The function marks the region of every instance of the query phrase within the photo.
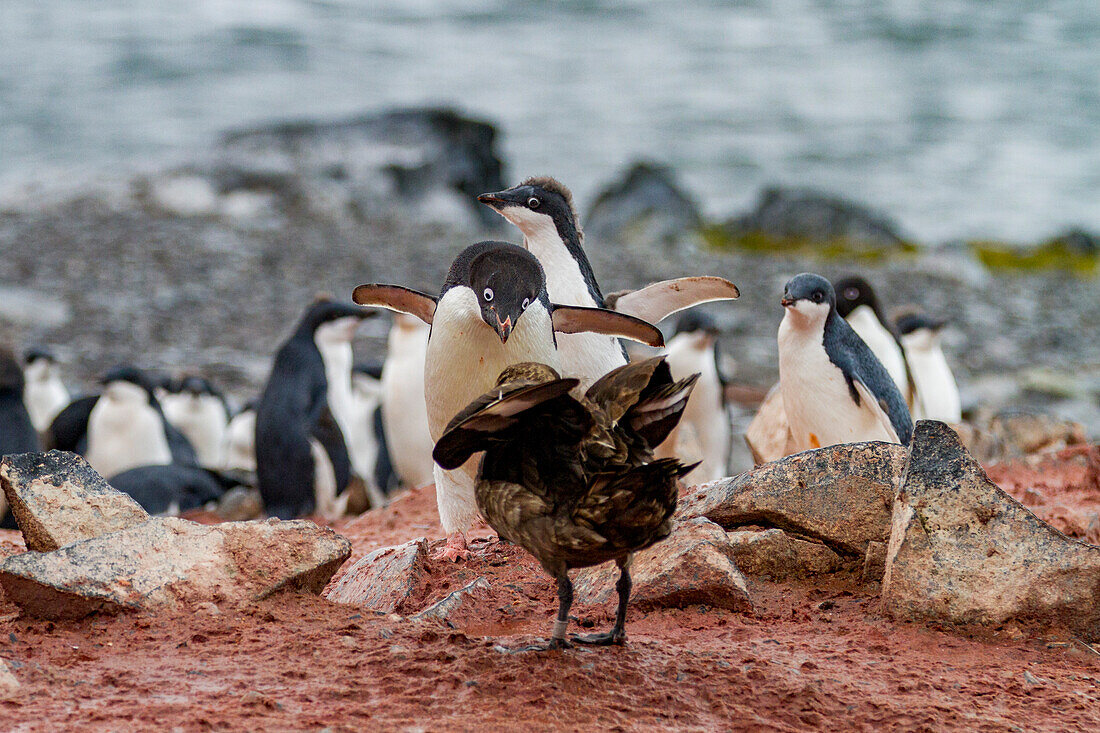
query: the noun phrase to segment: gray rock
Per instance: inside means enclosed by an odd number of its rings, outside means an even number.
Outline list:
[[[977,461],[967,454],[955,433],[945,423],[921,420],[915,429],[904,484],[893,507],[893,527],[887,555],[882,595],[885,610],[896,618],[937,620],[963,624],[999,625],[1011,620],[1049,627],[1069,629],[1089,640],[1100,638],[1100,547],[1068,538],[1039,519],[990,481]]]
[[[752,613],[752,604],[745,580],[733,559],[731,543],[722,529],[705,518],[678,522],[670,536],[661,542],[636,554],[630,571],[633,583],[631,605],[641,608],[674,607],[701,604],[748,613]],[[613,562],[579,571],[574,580],[575,599],[578,603],[595,604],[613,603],[617,601],[615,586],[619,573]]]
[[[587,233],[601,239],[630,242],[637,241],[670,243],[686,233],[697,230],[703,221],[697,203],[677,185],[669,168],[645,162],[636,162],[622,177],[603,189],[597,196],[587,215],[585,227]]]
[[[207,602],[235,605],[251,603],[286,589],[319,593],[351,552],[350,542],[331,530],[303,520],[289,521],[273,520],[203,525],[176,518],[155,518],[125,529],[71,544],[51,552],[28,552],[7,558],[0,566],[0,582],[7,597],[31,615],[46,618],[79,618],[91,613],[176,607]]]
[[[400,545],[376,549],[356,562],[323,595],[333,602],[351,604],[384,613],[391,613],[410,610],[404,607],[415,591],[424,572],[428,549],[427,539],[422,537]]]
[[[822,544],[792,537],[779,529],[772,528],[765,530],[741,530],[727,533],[732,546],[732,553],[739,569],[752,575],[766,575],[778,580],[790,577],[801,577],[831,573],[841,569],[843,561],[834,551]]]
[[[707,484],[681,499],[678,515],[684,518],[704,516],[728,529],[746,525],[774,527],[819,540],[842,556],[863,557],[869,541],[886,541],[890,527],[890,507],[904,467],[906,451],[901,445],[877,442],[838,445],[795,454],[740,475]]]
[[[808,189],[775,187],[765,189],[753,211],[727,223],[726,227],[734,235],[757,234],[778,240],[828,243],[840,241],[876,248],[900,247],[904,242],[895,223],[887,217],[868,208],[839,197]]]
[[[450,593],[442,599],[410,617],[415,620],[436,619],[446,620],[454,612],[461,608],[467,598],[474,597],[490,588],[490,582],[483,577],[479,577],[460,589]]]
[[[23,535],[28,550],[40,552],[52,551],[78,541],[96,537],[140,524],[148,520],[150,516],[129,496],[114,489],[78,455],[54,450],[46,453],[31,453],[5,456],[0,463],[0,484]]]

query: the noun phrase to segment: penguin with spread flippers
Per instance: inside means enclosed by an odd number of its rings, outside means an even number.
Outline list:
[[[786,312],[778,332],[780,387],[795,449],[799,451],[843,443],[877,441],[908,443],[912,432],[911,418],[904,399],[890,375],[868,346],[838,313],[833,287],[825,278],[805,272],[787,282],[781,301]]]
[[[556,303],[593,307],[608,307],[582,244],[583,238],[571,192],[559,182],[550,177],[535,177],[507,190],[479,195],[478,200],[492,208],[522,231],[526,248],[539,259],[547,274],[547,289],[550,299]],[[718,277],[690,277],[656,283],[636,291],[616,293],[614,310],[655,324],[675,312],[703,303],[738,298],[738,290],[731,282]],[[580,379],[579,389],[583,390],[608,371],[627,362],[626,354],[618,341],[603,335],[586,333],[558,337],[563,373]]]
[[[910,311],[898,316],[896,325],[915,387],[913,414],[914,420],[925,419],[936,420],[956,424],[961,422],[961,401],[957,383],[942,349],[941,338],[943,328],[948,324],[946,320],[934,318],[921,311]]]
[[[617,368],[597,381],[580,400],[569,394],[577,379],[561,377],[544,364],[522,364],[505,369],[495,386],[457,414],[437,443],[433,456],[440,465],[452,469],[468,463],[475,452],[484,451],[475,490],[478,509],[500,536],[525,548],[558,583],[559,610],[549,645],[527,649],[561,648],[568,645],[565,636],[573,594],[569,570],[614,560],[619,568],[617,615],[611,632],[573,637],[576,642],[611,645],[625,641],[625,618],[631,588],[630,567],[632,555],[669,535],[677,502],[677,481],[693,469],[674,458],[654,459],[651,447],[663,441],[679,419],[698,375],[674,382],[665,360],[656,357]]]
[[[664,345],[659,329],[639,319],[598,308],[552,304],[546,292],[545,272],[536,257],[520,246],[487,240],[465,248],[453,262],[438,298],[395,285],[360,285],[352,298],[362,305],[379,306],[413,315],[431,325],[426,351],[424,388],[429,428],[434,439],[439,437],[453,416],[494,384],[498,375],[505,367],[527,360],[560,367],[555,334],[573,334],[589,331],[659,346]],[[448,543],[442,554],[453,560],[467,555],[465,534],[477,513],[474,495],[474,466],[458,471],[445,471],[436,464],[434,472],[437,504]]]
[[[269,516],[288,519],[316,512],[331,520],[343,515],[348,497],[345,491],[350,480],[352,469],[346,437],[330,405],[330,387],[323,352],[317,340],[318,331],[326,324],[339,323],[341,329],[346,329],[376,312],[322,298],[308,306],[291,335],[276,352],[271,372],[257,404],[255,415],[255,449],[257,485]],[[350,362],[348,391],[350,395]]]

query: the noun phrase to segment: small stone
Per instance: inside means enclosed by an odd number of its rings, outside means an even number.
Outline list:
[[[678,516],[685,518],[704,516],[728,529],[746,525],[775,527],[819,540],[838,553],[852,557],[863,557],[869,541],[885,542],[890,530],[890,509],[907,454],[906,449],[898,444],[872,442],[837,445],[795,454],[740,475],[707,484],[681,501]]]
[[[914,433],[904,484],[893,506],[893,528],[888,548],[882,595],[885,610],[895,618],[933,620],[1014,628],[1018,623],[1068,629],[1090,641],[1100,637],[1100,547],[1071,539],[1039,519],[989,480],[980,464],[965,451],[957,435],[945,424],[933,421],[919,421]]]
[[[52,551],[73,543],[131,527],[147,521],[150,517],[131,497],[114,489],[77,454],[52,450],[47,453],[31,453],[5,456],[0,465],[0,483],[22,532],[28,549],[39,552]]]
[[[412,616],[412,620],[437,619],[445,619],[452,613],[460,609],[466,599],[488,590],[490,586],[489,581],[483,577],[479,577],[465,586],[449,594],[439,601],[426,608],[422,611]]]
[[[723,530],[703,517],[679,522],[669,537],[653,546],[635,554],[630,571],[633,583],[631,605],[641,608],[676,607],[700,604],[748,613],[752,613],[752,604],[745,581],[733,558],[731,543]],[[615,587],[619,574],[618,568],[611,562],[581,570],[574,579],[575,601],[591,605],[617,602]]]
[[[334,602],[351,604],[388,614],[399,610],[406,611],[405,605],[414,592],[425,569],[428,551],[427,538],[420,537],[401,545],[376,549],[359,560],[340,577],[324,594],[326,598]]]

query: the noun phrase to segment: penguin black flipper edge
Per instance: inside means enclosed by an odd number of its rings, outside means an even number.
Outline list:
[[[396,285],[380,284],[364,284],[355,288],[352,298],[355,303],[365,306],[376,306],[411,315],[430,325],[432,324],[438,298],[422,292]]]

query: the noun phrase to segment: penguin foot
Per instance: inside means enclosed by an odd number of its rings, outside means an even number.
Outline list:
[[[441,559],[452,562],[464,561],[470,557],[470,552],[467,546],[467,542],[464,534],[460,533],[454,533],[448,536],[447,541],[444,547],[436,551],[431,555],[432,559]]]
[[[626,637],[625,632],[614,630],[607,632],[582,635],[573,635],[572,640],[577,643],[581,644],[602,646],[621,645],[625,643]]]

